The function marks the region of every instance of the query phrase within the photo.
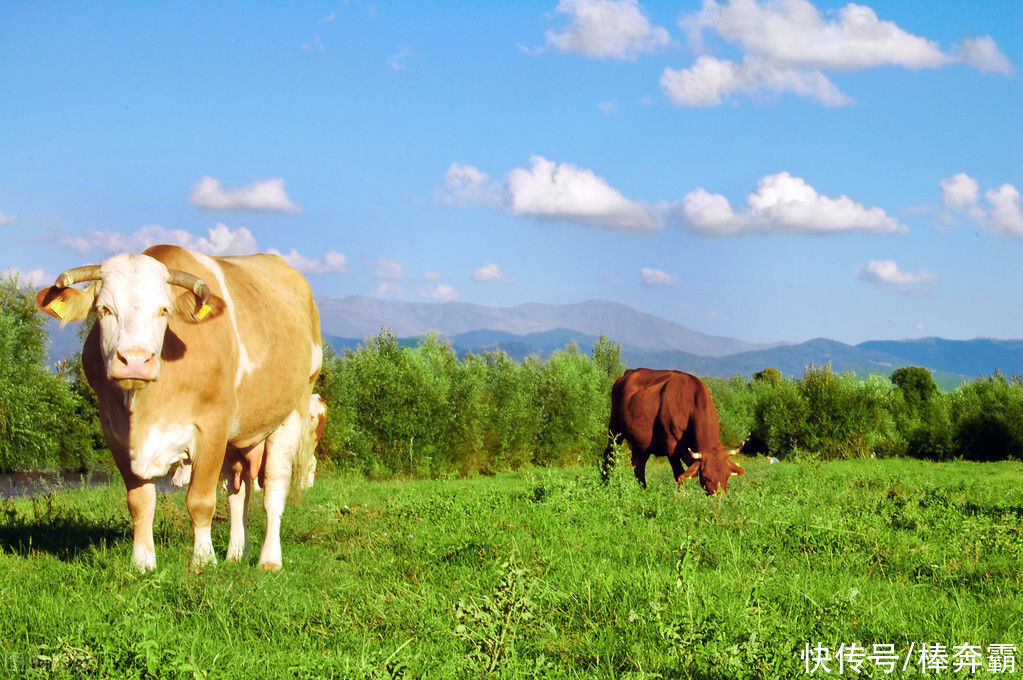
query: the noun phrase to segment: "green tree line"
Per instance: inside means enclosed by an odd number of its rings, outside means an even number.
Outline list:
[[[336,355],[328,350],[317,388],[328,404],[329,416],[319,455],[336,468],[376,477],[490,474],[505,469],[595,462],[606,444],[610,387],[624,369],[620,345],[603,336],[588,353],[573,345],[544,358],[532,357],[516,362],[500,351],[459,357],[449,342],[431,334],[414,347],[402,346],[392,334],[383,330],[359,348]],[[901,367],[889,377],[873,376],[865,380],[824,367],[808,367],[800,378],[786,378],[770,367],[751,378],[706,379],[718,407],[723,443],[733,447],[749,439],[746,451],[788,458],[834,459],[905,456],[938,460],[1023,458],[1023,377],[997,374],[964,383],[948,394],[940,391],[926,368]],[[46,366],[44,317],[35,310],[33,291],[11,276],[0,278],[0,471],[63,468],[85,469],[110,462],[100,430],[95,399],[83,376],[79,354],[51,369]]]

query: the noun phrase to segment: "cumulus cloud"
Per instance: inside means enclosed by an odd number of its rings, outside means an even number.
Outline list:
[[[978,181],[962,172],[947,178],[940,180],[941,196],[943,204],[948,207],[959,207],[976,204],[978,200],[979,190]]]
[[[640,271],[642,285],[651,287],[656,286],[674,286],[677,282],[677,276],[654,268],[643,267]]]
[[[436,270],[432,271],[424,271],[422,274],[423,279],[427,281],[440,281],[443,277],[443,272]]]
[[[62,246],[82,253],[99,252],[105,255],[112,255],[127,252],[140,252],[153,245],[160,244],[169,244],[178,245],[212,255],[250,254],[257,251],[257,241],[249,230],[243,227],[233,230],[223,223],[218,223],[215,227],[210,228],[206,237],[197,236],[185,230],[177,229],[169,229],[161,225],[146,225],[129,234],[107,230],[91,230],[83,235],[58,237],[57,242]]]
[[[452,162],[444,175],[444,186],[438,190],[437,196],[440,202],[465,206],[471,203],[493,206],[502,203],[502,197],[500,185],[490,180],[487,174],[472,166]]]
[[[823,71],[847,71],[891,65],[912,69],[937,68],[957,63],[1008,75],[1013,67],[990,36],[969,38],[950,52],[943,51],[934,41],[909,33],[892,22],[880,19],[871,7],[849,3],[827,19],[809,0],[727,0],[723,2],[705,0],[700,11],[683,17],[679,23],[696,52],[705,52],[704,31],[711,31],[728,43],[738,46],[745,56],[740,64],[702,55],[692,67],[680,70],[666,69],[661,78],[662,89],[673,103],[686,107],[719,105],[732,93],[756,94],[763,92],[774,94],[791,93],[812,99],[826,106],[848,105],[852,100],[829,81]]]
[[[498,265],[494,263],[487,263],[472,270],[471,276],[473,280],[481,282],[504,280],[504,274]]]
[[[742,64],[703,55],[690,68],[678,70],[665,68],[660,81],[662,89],[672,102],[681,107],[706,107],[719,105],[732,94],[738,92],[754,95],[763,92],[779,95],[787,92],[812,99],[825,106],[836,107],[851,104],[853,100],[844,94],[818,70],[801,70],[790,68],[780,68],[763,59],[747,59]]]
[[[401,261],[381,256],[374,261],[374,270],[373,275],[376,280],[381,281],[398,281],[403,279],[405,274],[404,269],[404,265]]]
[[[10,267],[1,273],[3,277],[13,277],[22,285],[26,285],[37,288],[54,283],[56,276],[46,272],[41,268],[26,270],[16,267]]]
[[[990,189],[984,193],[987,205],[981,205],[979,198],[979,184],[977,180],[964,173],[957,174],[939,181],[942,202],[949,210],[943,217],[946,221],[954,222],[954,215],[961,214],[980,222],[984,229],[992,233],[1007,236],[1023,236],[1023,204],[1019,191],[1012,185],[1006,183],[995,189]]]
[[[1009,184],[1003,184],[1000,188],[986,191],[984,196],[992,207],[988,213],[989,225],[992,231],[1005,235],[1018,236],[1023,236],[1023,205],[1019,191],[1013,186]]]
[[[591,58],[633,60],[638,54],[652,52],[670,44],[670,36],[665,28],[653,25],[643,12],[637,0],[560,0],[555,12],[569,16],[569,24],[561,31],[548,30],[546,34],[547,46],[560,51],[578,53]]]
[[[672,216],[681,226],[706,235],[729,235],[754,232],[774,232],[804,234],[822,234],[858,231],[877,233],[894,233],[907,230],[896,219],[888,216],[882,208],[864,206],[843,195],[835,199],[821,195],[801,178],[783,172],[766,176],[759,181],[757,190],[747,195],[747,209],[740,212],[734,211],[726,197],[699,188],[685,196],[680,204],[673,205]]]
[[[493,182],[486,174],[472,166],[453,163],[444,175],[444,186],[438,189],[438,201],[461,205],[473,203],[500,208],[518,216],[557,221],[564,221],[622,231],[652,232],[662,228],[663,221],[657,208],[629,199],[592,171],[567,163],[555,163],[541,156],[532,156],[530,166],[513,169],[502,183]]]
[[[865,269],[857,270],[857,277],[862,280],[879,286],[886,287],[904,293],[914,294],[923,292],[925,286],[936,281],[937,277],[929,271],[923,270],[916,272],[902,272],[893,260],[872,260]]]
[[[0,211],[0,225],[6,225],[14,223],[16,219],[16,215],[8,214]]]
[[[225,189],[218,178],[204,176],[194,185],[189,202],[202,210],[213,211],[287,212],[300,212],[300,207],[293,203],[287,194],[282,177],[260,181],[256,181],[242,187]]]
[[[347,257],[336,250],[329,250],[320,258],[311,258],[301,254],[294,248],[286,254],[275,250],[269,250],[268,252],[279,255],[296,270],[304,274],[316,274],[332,272],[344,273],[348,271]]]
[[[432,286],[428,286],[420,287],[418,291],[420,297],[439,302],[448,302],[454,299],[457,295],[456,289],[446,283],[438,283]]]
[[[959,60],[968,65],[974,67],[983,72],[993,72],[1008,76],[1014,72],[1014,68],[1008,58],[1004,55],[990,36],[983,36],[976,38],[969,38],[964,41],[959,51]]]
[[[567,163],[556,164],[540,156],[532,156],[530,168],[515,168],[507,177],[508,207],[513,214],[544,219],[559,220],[623,231],[656,231],[662,227],[662,220],[655,210],[627,198],[590,170]]]

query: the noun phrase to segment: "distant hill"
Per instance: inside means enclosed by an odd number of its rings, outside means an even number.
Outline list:
[[[972,377],[992,374],[996,369],[1006,375],[1023,374],[1023,340],[1010,340],[978,339],[965,341],[944,339],[931,337],[918,340],[888,341],[868,341],[856,346],[867,350],[878,351],[896,357],[901,365],[906,364],[939,367],[944,370]]]
[[[342,338],[363,338],[377,333],[385,326],[398,337],[417,337],[433,330],[452,338],[473,331],[500,331],[522,337],[566,328],[590,336],[608,335],[624,345],[643,350],[677,350],[705,356],[720,356],[774,346],[753,344],[737,339],[704,334],[656,316],[638,311],[620,303],[592,300],[575,304],[560,305],[531,303],[508,307],[493,307],[459,302],[439,303],[400,302],[351,296],[341,299],[317,299],[324,335]]]

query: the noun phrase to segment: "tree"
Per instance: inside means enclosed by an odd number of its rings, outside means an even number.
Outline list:
[[[938,392],[938,387],[929,370],[923,367],[913,366],[907,366],[895,370],[891,376],[891,381],[901,390],[907,405],[916,411],[931,400]]]

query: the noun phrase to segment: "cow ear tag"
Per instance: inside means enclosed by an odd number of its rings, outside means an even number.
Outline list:
[[[56,299],[48,305],[49,309],[55,313],[57,317],[63,320],[66,305],[64,301],[59,299]]]
[[[196,314],[196,319],[200,320],[204,319],[211,311],[211,307],[207,304],[203,304]]]

